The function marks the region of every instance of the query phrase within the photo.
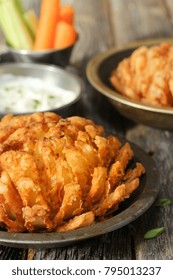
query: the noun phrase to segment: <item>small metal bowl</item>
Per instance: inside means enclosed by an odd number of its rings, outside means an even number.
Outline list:
[[[90,60],[87,66],[87,77],[90,82],[99,92],[108,97],[110,101],[119,113],[135,122],[144,124],[153,127],[168,130],[173,130],[173,108],[164,108],[146,105],[132,100],[123,96],[114,89],[110,83],[109,79],[112,72],[118,65],[119,62],[125,58],[130,56],[133,51],[137,48],[141,46],[150,46],[159,44],[164,41],[171,42],[172,44],[173,40],[172,39],[162,38],[164,39],[147,40],[135,42],[127,45],[122,48],[114,48],[107,51],[99,54]]]
[[[68,66],[72,51],[77,41],[74,41],[76,42],[72,45],[66,48],[57,50],[44,50],[38,51],[19,49],[15,49],[8,46],[7,45],[5,46],[6,50],[6,56],[10,56],[12,60],[13,61],[19,63],[34,63],[51,64],[63,67]]]
[[[0,67],[0,75],[5,74],[11,74],[17,76],[37,78],[47,82],[48,88],[50,84],[56,86],[65,90],[72,91],[74,98],[62,106],[57,108],[55,107],[51,108],[47,111],[55,112],[63,117],[69,116],[75,113],[77,103],[81,97],[83,89],[83,82],[80,78],[73,74],[64,70],[61,67],[40,64],[26,63],[2,63]],[[2,112],[0,107],[0,117],[2,117],[6,114],[13,113],[11,114],[17,115],[33,113],[35,111],[29,112],[25,112],[18,113],[13,111],[9,111],[5,113]]]

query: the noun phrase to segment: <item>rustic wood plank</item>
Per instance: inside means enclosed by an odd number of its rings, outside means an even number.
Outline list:
[[[173,226],[172,222],[173,208],[173,204],[168,206],[162,207],[158,207],[155,202],[152,208],[148,211],[134,223],[135,228],[136,228],[134,241],[135,242],[136,259],[173,259]],[[173,190],[172,186],[173,176],[173,145],[172,147],[173,139],[173,133],[171,132],[154,129],[141,125],[136,125],[128,131],[126,136],[129,140],[134,142],[144,149],[148,153],[152,156],[155,161],[159,171],[160,177],[160,193],[158,198],[169,198],[173,202]],[[146,231],[153,228],[162,227],[163,225],[165,228],[165,232],[161,235],[154,239],[145,241],[143,237]],[[154,188],[154,181],[152,186],[150,186]]]
[[[133,259],[133,256],[129,247],[131,247],[131,237],[130,232],[128,227],[124,227],[124,228],[116,231],[112,233],[106,234],[99,237],[90,239],[86,241],[83,241],[74,245],[62,248],[45,249],[36,250],[32,250],[32,257],[29,259],[39,260],[37,259],[45,260],[43,259],[50,260],[52,259],[57,260],[88,260],[88,259],[92,260],[115,259],[119,260],[128,259]]]
[[[114,44],[119,45],[132,41],[144,39],[148,38],[152,38],[169,37],[173,35],[173,31],[172,24],[168,16],[167,12],[167,6],[165,6],[165,1],[151,0],[133,0],[129,1],[115,0],[110,0],[111,6],[111,13],[110,11],[112,26],[112,30],[115,39]],[[167,2],[168,5],[171,6],[171,1]]]
[[[73,51],[71,62],[73,64],[77,67],[82,67],[85,71],[85,67],[88,61],[91,57],[99,52],[103,51],[112,46],[112,38],[110,29],[108,16],[107,1],[103,0],[97,1],[99,0],[93,1],[76,1],[72,0],[71,3],[74,7],[76,12],[75,21],[76,28],[79,35],[78,41]]]
[[[173,9],[172,0],[159,0],[161,1],[165,11],[166,16],[170,22],[173,28]]]
[[[27,254],[27,250],[23,249],[18,249],[4,246],[0,246],[0,260],[19,260],[26,259]]]

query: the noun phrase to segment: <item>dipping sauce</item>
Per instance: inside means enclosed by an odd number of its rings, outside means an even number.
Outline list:
[[[42,80],[38,78],[29,77],[21,76],[17,76],[10,74],[0,74],[0,109],[1,113],[26,113],[40,111],[44,111],[53,109],[58,108],[71,102],[75,99],[76,95],[73,91],[70,91],[51,84],[47,81]]]

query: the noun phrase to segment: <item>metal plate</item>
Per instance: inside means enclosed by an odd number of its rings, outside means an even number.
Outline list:
[[[0,244],[13,247],[21,247],[26,248],[30,247],[37,248],[43,248],[60,247],[64,246],[87,239],[101,235],[118,229],[128,224],[133,221],[144,213],[152,204],[155,200],[159,192],[159,174],[155,164],[151,157],[147,154],[141,149],[135,145],[131,143],[131,146],[134,152],[134,159],[132,163],[133,164],[136,162],[141,162],[145,166],[146,172],[141,178],[141,182],[138,188],[131,196],[131,197],[121,204],[119,209],[112,218],[92,225],[92,226],[87,227],[64,233],[11,233],[0,230]]]
[[[164,41],[168,42],[173,43],[173,39],[164,38],[163,39],[145,40],[136,42],[126,45],[121,48],[114,48],[99,54],[92,58],[89,62],[86,69],[87,77],[91,84],[95,88],[102,94],[108,97],[111,102],[114,106],[121,114],[135,122],[142,123],[146,125],[163,129],[173,130],[173,108],[164,108],[146,105],[123,96],[117,92],[115,90],[110,83],[109,79],[112,72],[124,58],[129,57],[133,51],[137,48],[141,46],[148,46],[157,45]]]

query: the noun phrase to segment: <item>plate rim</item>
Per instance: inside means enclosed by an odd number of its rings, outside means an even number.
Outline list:
[[[130,144],[134,152],[134,156],[145,166],[146,172],[143,176],[147,176],[146,177],[145,187],[139,195],[138,199],[131,204],[131,205],[121,212],[110,218],[104,221],[96,223],[88,227],[81,228],[71,231],[63,233],[54,232],[46,233],[48,232],[40,233],[12,233],[4,231],[0,231],[0,245],[1,245],[19,248],[47,248],[64,247],[71,244],[75,244],[77,242],[89,239],[117,230],[134,221],[150,208],[156,199],[159,193],[160,189],[160,178],[158,170],[155,161],[145,151],[135,144],[131,142],[126,139],[123,139]],[[152,186],[152,179],[154,182],[154,189]]]

